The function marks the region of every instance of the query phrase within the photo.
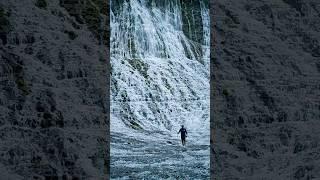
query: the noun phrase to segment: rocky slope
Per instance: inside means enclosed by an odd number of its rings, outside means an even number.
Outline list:
[[[266,1],[233,0],[229,1],[216,0],[211,2],[212,39],[211,70],[211,138],[212,142],[211,161],[211,178],[216,179],[315,179],[320,178],[320,121],[320,50],[319,46],[320,38],[320,2],[315,0],[279,0]]]
[[[94,28],[104,23],[95,20],[105,18],[107,23],[108,17],[97,9],[100,1],[54,1],[36,0],[30,1],[10,0],[0,2],[0,58],[0,110],[0,169],[1,179],[106,179],[108,172],[108,127],[107,118],[108,106],[106,106],[107,98],[107,75],[108,39],[103,37],[108,34],[108,29]],[[77,7],[76,11],[69,7]]]

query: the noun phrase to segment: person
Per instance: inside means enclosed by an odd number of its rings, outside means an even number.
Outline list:
[[[187,136],[187,131],[184,127],[184,125],[182,125],[180,130],[179,130],[178,134],[181,133],[181,140],[183,147],[185,144],[185,140]]]

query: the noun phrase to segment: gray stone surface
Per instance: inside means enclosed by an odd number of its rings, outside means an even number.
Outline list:
[[[278,0],[265,1],[233,0],[229,1],[211,0],[212,39],[211,52],[211,145],[211,179],[320,179],[320,137],[320,97],[319,45],[320,37],[320,2],[315,0],[284,1]]]
[[[109,128],[107,119],[109,110],[108,101],[108,76],[107,68],[108,46],[102,44],[95,31],[89,31],[93,23],[82,16],[79,17],[88,20],[83,23],[78,22],[74,15],[65,8],[60,6],[61,1],[34,1],[6,0],[0,2],[0,6],[4,11],[0,13],[0,20],[6,18],[12,28],[1,29],[0,52],[0,146],[0,169],[1,179],[106,179],[108,174],[109,153],[108,148],[109,140],[107,136]],[[69,2],[76,6],[80,1]],[[85,1],[90,4],[94,1]],[[100,16],[106,18],[106,14]],[[104,29],[107,34],[108,29]]]

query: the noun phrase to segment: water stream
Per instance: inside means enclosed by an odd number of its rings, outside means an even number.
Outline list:
[[[179,178],[204,179],[209,178],[209,140],[210,136],[209,117],[209,70],[210,40],[209,11],[207,2],[200,0],[194,10],[186,2],[190,1],[170,0],[157,1],[153,0],[111,0],[111,63],[112,69],[111,82],[111,179],[172,179]],[[177,133],[181,124],[185,125],[188,131],[187,147],[181,147]]]

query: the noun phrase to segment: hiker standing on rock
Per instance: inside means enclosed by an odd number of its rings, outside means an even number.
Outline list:
[[[181,129],[179,130],[178,135],[181,131],[181,140],[183,147],[185,144],[185,140],[187,136],[187,131],[184,127],[184,125],[181,125]]]

